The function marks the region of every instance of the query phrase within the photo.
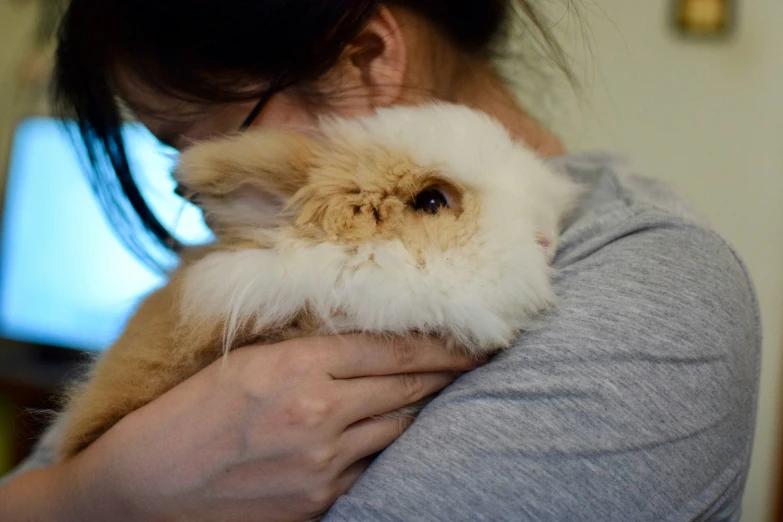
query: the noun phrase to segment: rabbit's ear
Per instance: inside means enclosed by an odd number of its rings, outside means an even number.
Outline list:
[[[201,143],[181,154],[174,176],[178,183],[178,194],[202,208],[211,227],[233,227],[246,225],[269,226],[280,223],[282,212],[288,200],[307,183],[309,172],[320,147],[314,139],[297,133],[280,131],[249,131],[240,135]]]

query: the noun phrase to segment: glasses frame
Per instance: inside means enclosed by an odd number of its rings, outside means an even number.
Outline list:
[[[281,90],[281,86],[286,73],[284,72],[277,76],[265,93],[259,100],[239,127],[239,131],[245,131],[252,125],[271,98],[274,95]]]
[[[266,105],[273,96],[281,90],[283,79],[286,73],[285,72],[276,77],[267,90],[251,110],[238,129],[239,132],[246,131],[255,121]],[[178,183],[174,189],[174,193],[193,204],[198,194],[189,194],[185,187]]]

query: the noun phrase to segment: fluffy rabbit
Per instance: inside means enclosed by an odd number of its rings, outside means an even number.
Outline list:
[[[554,303],[550,263],[556,249],[561,222],[578,198],[579,190],[570,180],[552,171],[489,116],[457,105],[434,104],[425,106],[386,109],[359,120],[325,120],[314,134],[257,130],[196,145],[182,155],[175,175],[186,195],[201,207],[217,241],[187,253],[167,284],[146,298],[114,345],[97,359],[84,383],[73,387],[65,408],[66,429],[59,448],[61,458],[79,452],[126,415],[149,402],[236,347],[252,343],[269,343],[302,336],[355,332],[438,335],[453,349],[480,355],[506,347],[528,326],[531,319]]]

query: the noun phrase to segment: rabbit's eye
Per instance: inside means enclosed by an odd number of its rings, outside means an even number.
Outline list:
[[[448,201],[445,195],[440,190],[432,189],[428,189],[418,194],[413,201],[412,205],[415,210],[429,213],[434,215],[438,213],[441,208],[449,207]]]

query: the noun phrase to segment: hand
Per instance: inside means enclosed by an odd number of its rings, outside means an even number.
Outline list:
[[[450,355],[433,340],[384,339],[355,335],[342,337],[293,340],[270,346],[257,346],[237,350],[124,419],[70,463],[70,484],[78,484],[82,505],[95,520],[146,520],[298,521],[325,511],[341,494],[347,491],[368,465],[368,458],[387,447],[402,434],[410,420],[369,418],[407,406],[444,388],[463,372],[477,367],[477,362],[464,357]]]

